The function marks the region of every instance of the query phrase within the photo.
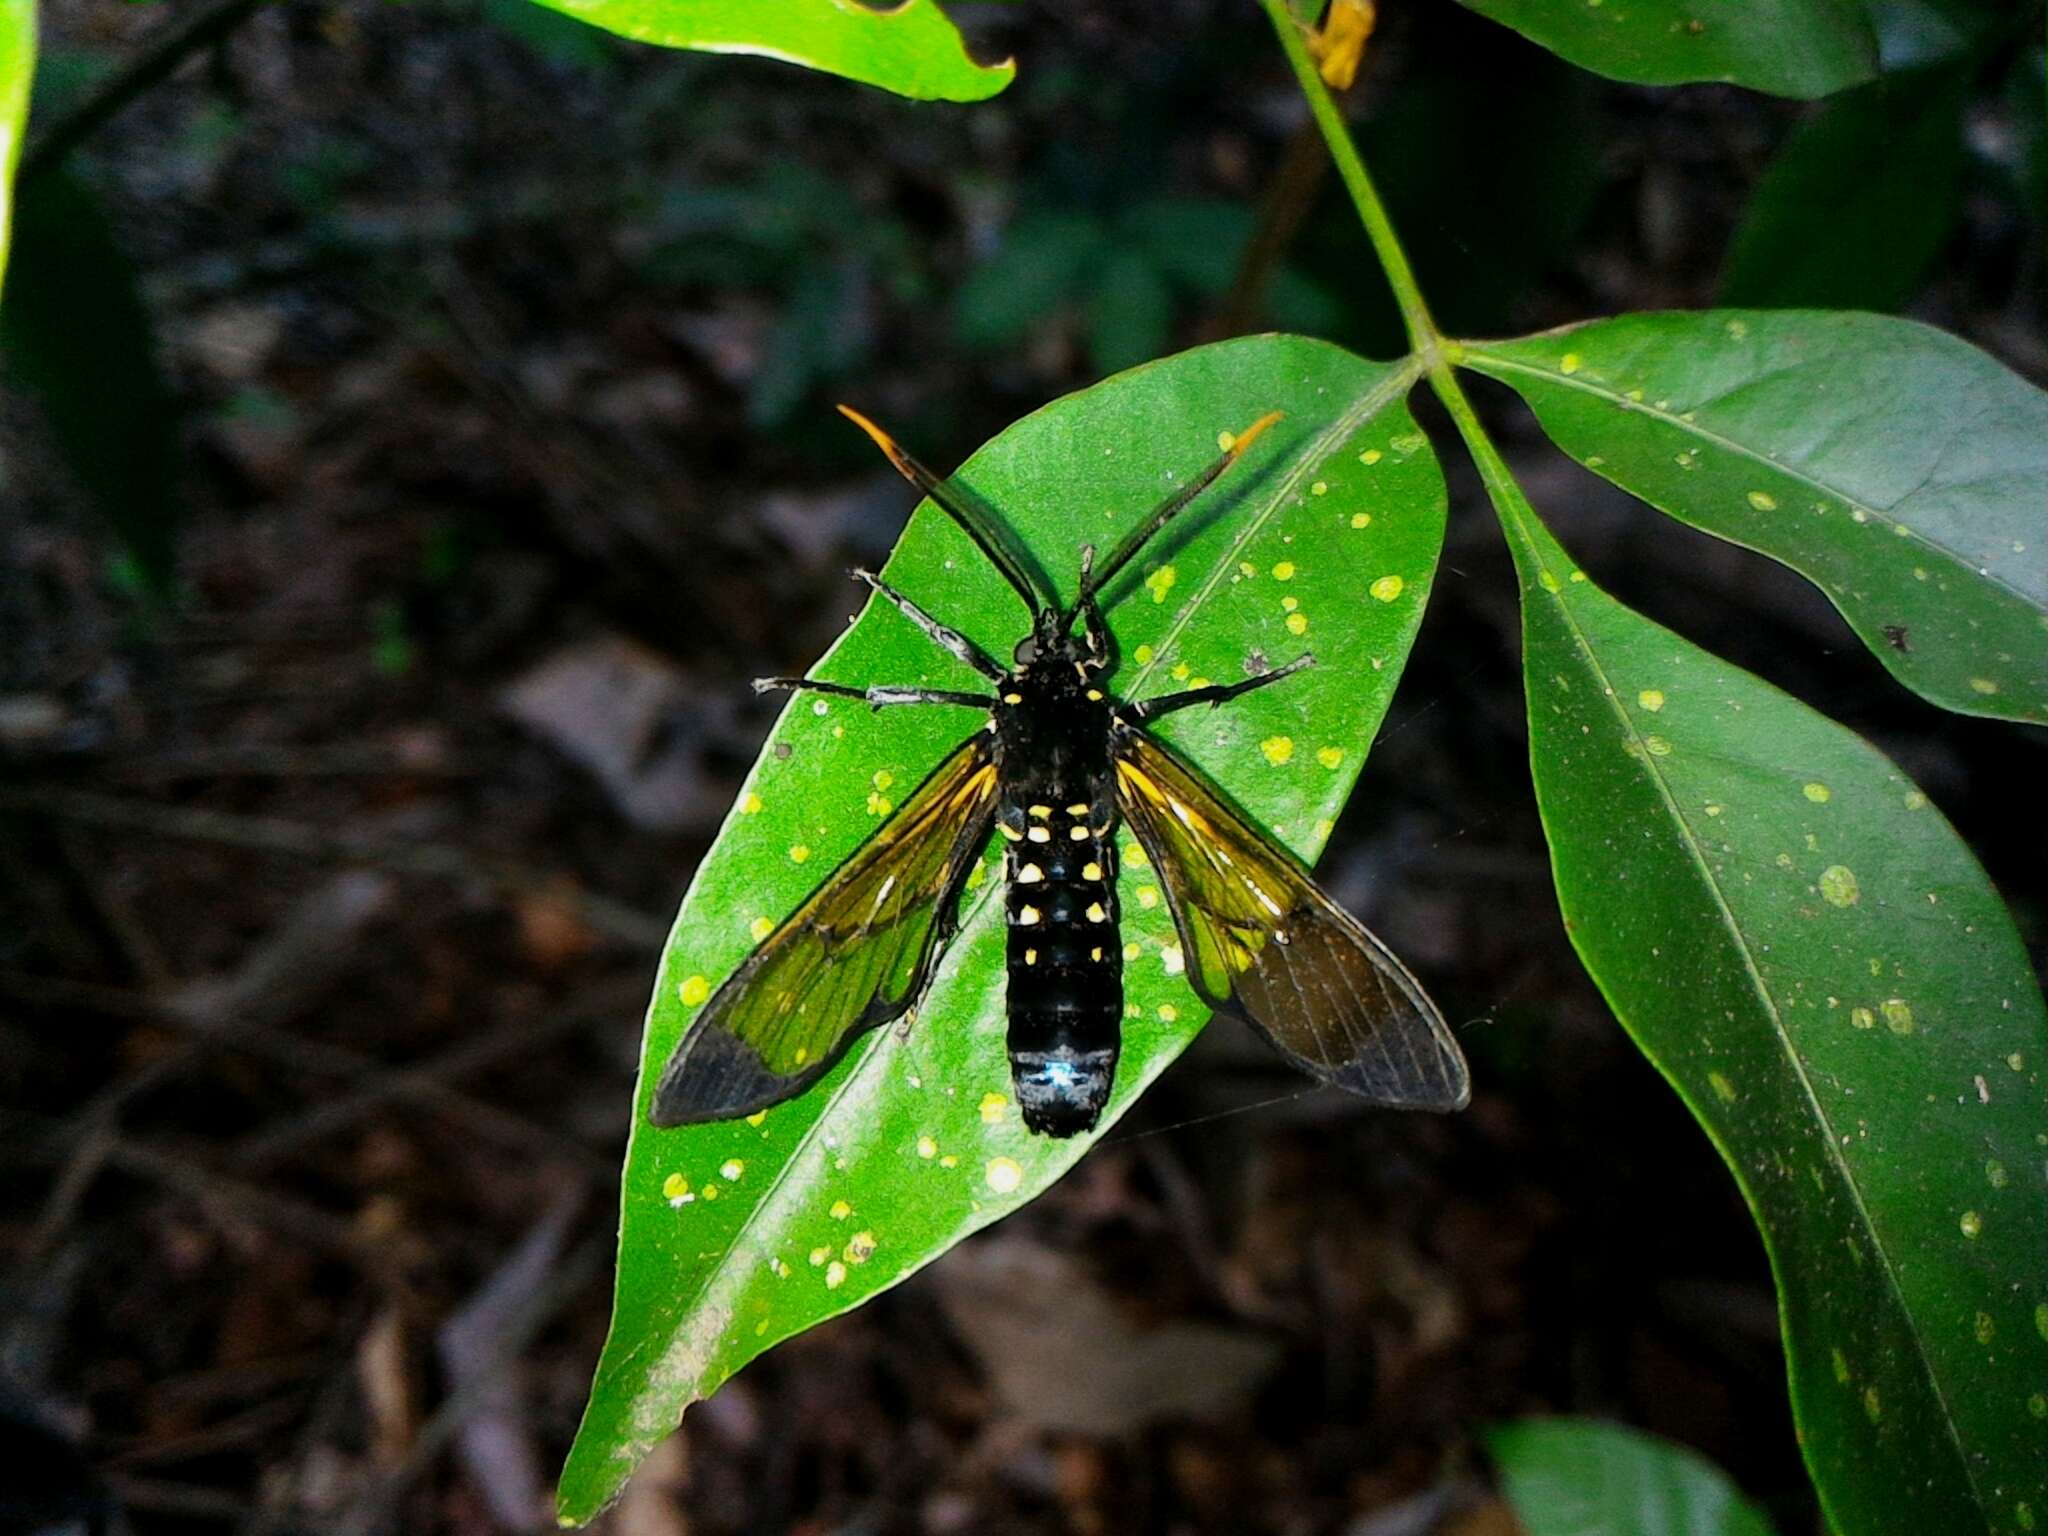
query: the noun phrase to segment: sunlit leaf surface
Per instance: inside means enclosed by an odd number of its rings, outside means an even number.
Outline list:
[[[978,101],[1000,92],[1015,75],[1012,62],[981,66],[967,53],[959,33],[935,0],[902,0],[894,6],[869,5],[860,0],[536,0],[564,14],[636,40],[669,47],[770,57],[877,86],[914,99]]]
[[[1521,339],[1462,348],[1461,362],[1505,381],[1527,400],[1555,442],[1589,468],[1687,523],[1775,557],[1815,581],[1897,679],[1933,702],[1960,712],[2041,723],[2048,720],[2048,395],[1960,340],[1913,322],[1872,315],[1795,311],[1711,311],[1631,315]]]
[[[1058,1142],[1026,1134],[1016,1113],[1004,1049],[1002,942],[995,849],[969,894],[964,923],[914,1024],[871,1035],[810,1092],[749,1122],[655,1131],[643,1120],[649,1087],[694,1010],[774,920],[793,908],[983,716],[952,708],[886,710],[804,697],[786,711],[685,901],[655,985],[625,1178],[614,1325],[559,1493],[564,1518],[583,1521],[599,1510],[686,1408],[771,1344],[871,1297],[1042,1190],[1084,1153],[1092,1137]],[[1111,587],[1109,619],[1123,661],[1111,687],[1130,698],[1233,677],[1313,648],[1317,667],[1223,709],[1170,717],[1159,730],[1294,851],[1313,857],[1352,786],[1418,625],[1441,545],[1445,493],[1434,455],[1401,402],[1413,375],[1308,339],[1272,335],[1217,344],[1128,372],[1028,416],[972,456],[960,479],[999,509],[1062,591],[1072,591],[1082,545],[1105,546],[1218,453],[1219,437],[1274,409],[1287,413],[1152,554]],[[1186,985],[1156,876],[1126,853],[1121,875],[1128,1021],[1116,1092],[1098,1135],[1185,1046],[1205,1017]],[[917,512],[885,573],[896,585],[1002,657],[1027,625],[1016,598],[950,523],[928,506]],[[871,605],[815,670],[832,680],[978,687],[981,680],[927,644],[891,607]]]
[[[1615,602],[1580,573],[1495,465],[1491,478],[1521,575],[1532,761],[1562,909],[1578,953],[1622,1023],[1678,1091],[1728,1161],[1763,1233],[1778,1285],[1794,1412],[1810,1470],[1839,1536],[1925,1531],[2022,1536],[2048,1513],[2048,1112],[2042,1100],[2048,1017],[2013,925],[1978,864],[1929,800],[1874,748],[1810,709]]]
[[[36,20],[34,0],[0,0],[0,281],[4,281],[12,217],[14,176],[22,145],[35,60]]]

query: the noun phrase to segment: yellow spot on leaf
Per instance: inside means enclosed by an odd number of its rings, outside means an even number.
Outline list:
[[[829,1209],[828,1214],[834,1220],[843,1221],[852,1214],[852,1207],[848,1202],[842,1199],[835,1202]]]
[[[1718,1097],[1727,1103],[1734,1103],[1737,1097],[1737,1091],[1730,1079],[1718,1072],[1709,1072],[1708,1077],[1709,1083]]]
[[[1358,456],[1361,463],[1369,466],[1377,464],[1383,457],[1382,451],[1376,448],[1372,448],[1362,451]]]
[[[1157,906],[1160,899],[1160,894],[1157,888],[1149,885],[1138,888],[1137,895],[1140,907],[1149,910]]]
[[[1294,744],[1291,738],[1283,735],[1276,735],[1261,742],[1261,751],[1270,763],[1277,766],[1286,764],[1293,756]]]
[[[848,1262],[857,1264],[865,1262],[877,1249],[879,1243],[872,1232],[863,1230],[854,1234],[849,1240],[843,1251],[844,1257]]]
[[[1368,527],[1371,522],[1371,514],[1364,512],[1353,513],[1349,521],[1350,528],[1361,529]]]
[[[1778,504],[1773,496],[1766,492],[1758,490],[1752,490],[1745,495],[1748,502],[1755,510],[1767,512],[1775,510]]]
[[[1317,759],[1327,769],[1336,770],[1344,759],[1344,750],[1337,746],[1325,746],[1317,750]]]
[[[1856,875],[1844,865],[1834,865],[1824,870],[1819,878],[1818,886],[1823,899],[1831,905],[1844,908],[1855,905],[1860,901],[1860,887]]]
[[[772,920],[765,916],[756,916],[749,925],[750,936],[757,942],[765,939],[772,931],[774,926]]]
[[[1902,999],[1892,998],[1882,1001],[1879,1009],[1889,1029],[1896,1034],[1905,1036],[1915,1032],[1916,1023],[1911,1007]]]
[[[1285,621],[1285,627],[1293,634],[1298,636],[1304,634],[1309,626],[1309,621],[1306,615],[1298,611],[1289,615]]]
[[[916,1143],[916,1154],[923,1159],[930,1159],[936,1156],[938,1149],[937,1144],[931,1136],[921,1136]]]
[[[1661,757],[1670,755],[1673,749],[1672,744],[1660,735],[1652,734],[1644,738],[1644,748],[1650,755]]]
[[[1369,589],[1370,594],[1374,599],[1383,603],[1391,603],[1400,597],[1405,588],[1405,582],[1401,576],[1390,574],[1379,578],[1372,583]]]
[[[1582,358],[1576,352],[1569,352],[1564,354],[1560,360],[1559,366],[1560,372],[1569,375],[1576,374],[1582,365]]]
[[[1986,696],[1995,695],[1999,690],[1998,684],[1994,680],[1978,677],[1974,677],[1969,680],[1971,689],[1980,695]]]
[[[1162,1021],[1170,1023],[1176,1021],[1179,1017],[1177,1008],[1170,1004],[1161,1004],[1157,1011],[1158,1016]]]
[[[1833,796],[1831,790],[1826,784],[1818,782],[1807,782],[1802,787],[1802,792],[1805,798],[1811,802],[1821,804],[1829,802]]]
[[[836,1289],[845,1281],[847,1274],[846,1266],[842,1262],[833,1261],[826,1267],[825,1276],[825,1283],[828,1288]]]
[[[1319,497],[1327,494],[1328,490],[1328,486],[1326,482],[1318,480],[1311,485],[1311,494]]]
[[[690,1192],[689,1180],[679,1173],[671,1173],[664,1181],[662,1188],[663,1196],[672,1202],[681,1202]]]
[[[1667,699],[1661,691],[1654,689],[1645,689],[1638,693],[1638,703],[1642,709],[1654,713],[1662,710]]]
[[[806,845],[799,844],[791,847],[789,851],[789,856],[792,861],[800,864],[808,860],[812,850]]]
[[[997,1157],[989,1161],[985,1168],[985,1180],[989,1188],[999,1194],[1010,1194],[1020,1187],[1023,1175],[1022,1166],[1010,1157]]]
[[[1001,1124],[1005,1117],[1009,1103],[1005,1095],[994,1092],[985,1093],[980,1101],[978,1110],[981,1121],[987,1125]]]
[[[1152,660],[1155,653],[1149,644],[1140,644],[1134,652],[1134,659],[1141,664],[1147,664]]]
[[[1146,578],[1144,584],[1151,592],[1155,604],[1163,604],[1168,593],[1177,580],[1177,570],[1171,565],[1164,565]]]
[[[1276,580],[1285,581],[1291,580],[1297,571],[1295,565],[1289,561],[1281,561],[1272,568],[1272,575]]]
[[[729,1182],[736,1182],[744,1173],[744,1163],[737,1159],[729,1159],[720,1166],[720,1176]]]
[[[1973,1210],[1965,1210],[1959,1219],[1959,1229],[1966,1238],[1974,1239],[1980,1235],[1983,1229],[1983,1222],[1979,1213]]]
[[[758,794],[750,791],[744,795],[741,804],[741,810],[743,814],[756,815],[763,809],[763,803]]]
[[[701,975],[693,975],[681,983],[678,994],[685,1005],[694,1006],[705,1001],[710,993],[710,987],[707,979]]]

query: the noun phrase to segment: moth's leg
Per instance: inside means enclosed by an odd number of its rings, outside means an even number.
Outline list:
[[[881,685],[863,688],[803,678],[768,677],[755,679],[752,685],[756,693],[779,690],[812,692],[860,700],[873,708],[905,704],[946,704],[988,710],[994,709],[995,700],[987,696],[955,691]]]
[[[1153,698],[1124,706],[1119,714],[1130,723],[1139,724],[1177,710],[1205,703],[1213,707],[1255,689],[1269,685],[1315,664],[1313,655],[1306,653],[1282,667],[1232,684],[1211,685]]]
[[[1007,676],[1004,669],[964,635],[940,623],[906,597],[866,570],[857,568],[853,574],[901,611],[907,619],[939,647],[990,679],[1000,682]]]

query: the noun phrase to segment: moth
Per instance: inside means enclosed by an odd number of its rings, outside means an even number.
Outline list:
[[[1315,883],[1303,866],[1231,807],[1188,762],[1145,729],[1174,710],[1220,705],[1314,665],[1310,654],[1241,680],[1125,702],[1104,687],[1116,657],[1099,601],[1104,588],[1280,416],[1273,412],[1239,435],[1221,457],[1153,509],[1100,563],[1084,548],[1076,599],[1064,606],[1031,575],[982,506],[913,459],[866,416],[841,406],[911,481],[961,527],[1025,603],[1032,625],[1006,666],[871,573],[855,573],[935,644],[988,680],[989,693],[773,677],[754,686],[857,698],[875,709],[930,705],[983,712],[986,720],[706,999],[666,1064],[651,1100],[650,1121],[662,1128],[748,1115],[798,1095],[828,1071],[860,1035],[915,1008],[958,924],[961,892],[993,833],[1004,841],[1008,1058],[1021,1117],[1030,1131],[1060,1138],[1095,1127],[1114,1085],[1124,1013],[1118,895],[1118,828],[1127,823],[1165,892],[1180,939],[1187,981],[1209,1009],[1248,1021],[1282,1056],[1312,1076],[1386,1106],[1452,1111],[1469,1100],[1467,1064],[1440,1013],[1402,962]]]

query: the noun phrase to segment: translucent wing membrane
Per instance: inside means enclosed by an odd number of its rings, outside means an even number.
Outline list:
[[[840,866],[710,997],[683,1037],[657,1084],[649,1115],[654,1125],[667,1127],[750,1113],[798,1094],[832,1065],[859,1033],[901,1016],[914,1004],[956,922],[960,889],[987,837],[997,786],[988,733],[978,732],[936,768],[890,820]]]
[[[1118,734],[1116,767],[1120,807],[1167,889],[1182,942],[1189,982],[1211,1008],[1249,1021],[1290,1061],[1320,1079],[1387,1106],[1442,1110],[1461,1108],[1469,1098],[1468,1074],[1461,1052],[1440,1015],[1412,975],[1374,936],[1318,888],[1302,868],[1226,806],[1176,755],[1143,732],[1126,726]]]

